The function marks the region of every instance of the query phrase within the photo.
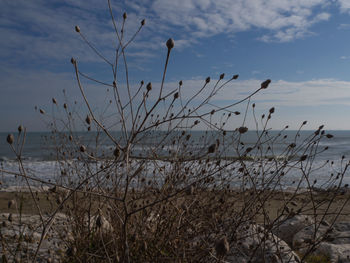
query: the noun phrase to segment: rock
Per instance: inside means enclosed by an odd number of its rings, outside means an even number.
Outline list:
[[[6,250],[0,249],[0,258],[6,253],[8,257],[8,262],[15,262],[16,258],[14,256],[27,260],[22,262],[28,262],[28,259],[32,259],[41,238],[43,226],[42,226],[40,218],[38,215],[18,214],[11,214],[12,222],[10,223],[3,224],[0,229],[2,238],[3,236]],[[48,230],[47,234],[41,245],[35,262],[47,262],[47,258],[51,258],[53,262],[61,262],[56,260],[56,259],[60,258],[61,250],[65,250],[65,241],[68,240],[61,237],[62,233],[70,233],[71,231],[69,228],[70,224],[67,224],[68,220],[67,216],[58,212],[55,216],[52,226]],[[2,213],[0,217],[7,218],[11,215],[8,213]],[[49,219],[49,215],[43,215],[45,223]],[[19,247],[18,244],[22,244]]]
[[[314,224],[306,227],[294,235],[292,247],[295,249],[297,249],[303,253],[307,251],[308,247],[314,243],[318,241],[320,241],[321,237],[324,237],[327,231],[331,231],[331,228],[322,224]]]
[[[295,215],[295,216],[281,220],[280,222],[276,224],[276,227],[274,227],[272,232],[277,236],[283,240],[290,246],[293,248],[293,241],[294,235],[303,229],[314,224],[314,220],[310,217],[305,215]]]
[[[311,245],[312,246],[315,242],[319,242],[315,248],[314,254],[321,254],[326,255],[330,257],[331,262],[336,263],[350,263],[350,222],[342,222],[336,223],[332,226],[326,222],[322,222],[317,225],[316,234],[315,233],[315,226],[309,226],[303,229],[296,234],[293,239],[293,247],[298,248],[301,253],[305,253]]]
[[[112,225],[103,215],[99,214],[98,215],[92,216],[91,216],[90,220],[90,224],[93,228],[94,230],[101,231],[101,232],[106,234],[110,233],[114,231],[114,229]]]
[[[332,263],[350,263],[350,244],[334,244],[326,242],[322,242],[317,248],[315,254],[323,254],[329,256]]]
[[[301,262],[299,258],[291,249],[286,242],[279,238],[271,232],[269,232],[261,226],[252,223],[248,224],[248,223],[238,227],[235,232],[235,241],[230,243],[230,250],[224,260],[225,262],[240,263],[246,263],[250,262],[261,263],[265,262],[278,263],[288,262],[289,263],[296,263]]]

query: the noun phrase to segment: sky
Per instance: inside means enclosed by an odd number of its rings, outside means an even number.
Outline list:
[[[215,81],[224,72],[227,79],[238,73],[240,77],[216,95],[215,101],[217,105],[229,104],[240,99],[259,88],[261,82],[271,78],[270,87],[251,99],[256,105],[257,113],[262,114],[274,106],[275,112],[270,124],[271,129],[279,129],[287,125],[296,130],[304,120],[308,121],[307,129],[315,129],[323,123],[328,130],[350,129],[350,0],[167,0],[119,1],[111,0],[113,11],[120,27],[124,11],[127,15],[125,27],[125,40],[130,39],[140,26],[140,22],[145,19],[145,25],[126,51],[130,82],[134,88],[143,80],[159,86],[167,52],[165,44],[168,38],[173,38],[176,43],[170,57],[165,83],[165,90],[176,88],[179,80],[183,80],[185,97],[195,93],[209,75]],[[2,0],[0,6],[0,132],[14,131],[20,123],[30,131],[48,130],[47,119],[34,110],[35,105],[49,113],[53,111],[51,98],[55,97],[61,106],[66,101],[82,101],[70,59],[75,57],[81,71],[104,82],[111,83],[113,78],[110,67],[86,45],[74,28],[77,24],[86,38],[109,60],[113,60],[116,38],[109,13],[107,1],[87,0]],[[94,110],[103,112],[107,89],[87,81],[84,84],[90,100],[94,103]],[[85,114],[86,110],[82,105],[78,110]]]

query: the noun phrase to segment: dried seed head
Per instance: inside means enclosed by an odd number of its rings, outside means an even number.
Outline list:
[[[8,208],[9,210],[12,206],[16,206],[16,201],[14,200],[10,200],[8,203]]]
[[[225,74],[223,72],[220,76],[220,80],[224,78]]]
[[[307,123],[307,121],[303,121],[302,125],[306,125]]]
[[[87,151],[86,150],[86,147],[83,145],[80,146],[80,151],[83,152]]]
[[[77,24],[75,27],[75,31],[78,33],[80,33],[80,28]]]
[[[205,81],[206,83],[206,84],[210,82],[210,77],[207,77]]]
[[[45,111],[43,109],[39,109],[39,111],[41,114],[45,114]]]
[[[21,124],[18,128],[18,132],[21,133],[24,129],[24,128]]]
[[[98,215],[97,219],[96,220],[96,226],[99,228],[101,228],[102,224],[102,219],[101,215]]]
[[[66,108],[67,110],[67,106],[68,107],[66,103],[65,102],[63,106],[65,110]]]
[[[91,123],[91,118],[88,114],[85,120],[88,125],[92,124]]]
[[[237,74],[233,76],[232,79],[238,79],[239,75]]]
[[[123,14],[123,18],[125,21],[127,17],[127,13],[125,11]]]
[[[55,104],[57,104],[57,102],[55,98],[52,98],[52,102]]]
[[[166,45],[169,51],[170,50],[174,47],[174,40],[171,38],[170,37],[166,43]]]
[[[194,193],[194,187],[192,184],[190,187],[189,185],[186,189],[186,194],[189,195],[193,195]]]
[[[274,113],[275,109],[273,106],[271,109],[270,107],[269,113],[272,114]]]
[[[183,85],[183,81],[181,79],[179,82],[180,87],[181,86]]]
[[[252,105],[252,108],[256,108],[254,107],[256,106],[254,102]]]
[[[246,127],[242,127],[244,126],[240,127],[239,126],[238,131],[241,135],[242,134],[246,133],[248,130],[248,128]]]
[[[13,134],[8,134],[7,138],[7,142],[10,144],[13,144],[14,140],[14,138]]]
[[[145,20],[144,18],[141,22],[141,26],[144,26],[145,24]]]
[[[120,150],[117,148],[116,148],[113,153],[113,155],[116,157],[114,158],[118,158],[120,155]]]
[[[233,113],[236,115],[240,115],[240,112],[236,111]]]
[[[215,250],[218,257],[224,257],[229,251],[229,245],[228,241],[226,237],[224,237],[222,238],[216,242],[215,246]]]
[[[75,58],[72,57],[71,60],[71,62],[74,66],[76,63],[76,62]]]
[[[179,93],[177,91],[174,95],[174,100],[179,98]]]
[[[331,134],[327,134],[326,137],[328,138],[332,138],[335,137]]]
[[[212,116],[215,112],[215,111],[214,108],[210,113]]]
[[[144,85],[144,81],[143,80],[140,82],[141,86]]]
[[[151,91],[152,87],[152,83],[150,82],[149,82],[146,87],[146,88],[148,92]]]
[[[305,161],[307,159],[308,155],[303,155],[300,157],[300,161]]]
[[[268,78],[267,80],[261,83],[261,89],[266,89],[271,82],[270,78],[269,80]]]
[[[208,149],[208,153],[214,153],[216,150],[216,144],[213,144],[209,146]]]
[[[296,144],[294,143],[292,143],[288,146],[291,148],[295,148],[296,146]]]

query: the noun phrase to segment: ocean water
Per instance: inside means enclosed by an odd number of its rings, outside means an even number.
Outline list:
[[[228,132],[224,137],[221,132],[211,131],[207,132],[201,131],[193,131],[183,135],[182,131],[174,132],[165,136],[166,132],[157,132],[149,133],[145,136],[137,138],[137,142],[132,149],[132,156],[137,157],[157,156],[161,158],[166,158],[175,154],[184,156],[188,158],[205,155],[208,151],[208,147],[219,139],[220,143],[216,152],[210,156],[228,158],[237,157],[240,150],[255,146],[261,133],[256,131],[249,131],[241,136],[236,132]],[[26,134],[25,142],[18,141],[18,133],[15,137],[14,148],[18,152],[22,149],[22,164],[28,175],[41,179],[53,181],[60,175],[61,166],[56,157],[57,145],[62,146],[62,142],[55,143],[56,138],[51,132],[33,132]],[[312,176],[318,180],[317,186],[324,187],[331,174],[336,174],[342,171],[350,158],[350,131],[329,131],[334,137],[330,138],[325,137],[315,143],[317,153],[313,159],[314,170]],[[290,154],[288,146],[292,143],[296,143],[297,147],[301,145],[313,135],[314,131],[281,131],[269,131],[267,136],[265,135],[260,138],[264,143],[259,150],[252,151],[249,155],[251,159],[276,157],[282,159]],[[68,152],[82,144],[93,150],[96,156],[104,158],[112,158],[115,145],[106,135],[93,132],[78,132],[73,134],[75,145],[66,141],[63,145]],[[14,152],[6,141],[7,133],[0,133],[0,169],[15,173],[19,173],[19,166]],[[0,171],[1,189],[18,184],[19,180],[17,176]],[[286,176],[284,186],[289,187],[302,175],[296,171],[292,171]],[[311,154],[305,147],[292,156],[297,159],[304,154]],[[113,132],[112,134],[122,145],[125,141],[120,132]],[[350,174],[345,172],[342,184],[350,184]],[[76,156],[70,156],[71,161],[77,161]],[[230,173],[229,168],[225,172]],[[186,139],[187,134],[191,137]]]

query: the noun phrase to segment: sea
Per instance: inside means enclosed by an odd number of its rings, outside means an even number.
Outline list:
[[[268,135],[261,136],[261,131],[251,130],[241,135],[236,131],[228,131],[224,137],[221,131],[177,131],[169,134],[164,131],[160,131],[149,133],[144,136],[137,138],[132,154],[136,158],[149,157],[151,152],[161,157],[159,162],[167,163],[166,157],[172,156],[175,152],[180,153],[187,158],[206,155],[210,145],[216,144],[216,151],[210,155],[214,158],[223,158],[223,161],[232,160],[238,157],[237,150],[241,148],[241,152],[249,147],[253,147],[255,151],[250,152],[245,162],[249,165],[257,158],[275,158],[281,161],[289,155],[293,157],[290,161],[296,162],[304,155],[310,155],[311,144],[308,149],[305,143],[311,138],[319,138],[319,135],[315,136],[314,131],[297,131],[293,130],[273,131],[268,131]],[[18,185],[20,180],[15,174],[20,172],[18,160],[14,151],[21,152],[21,158],[24,169],[30,174],[38,178],[51,182],[55,181],[60,174],[60,166],[57,160],[56,148],[54,142],[57,138],[50,132],[27,132],[23,143],[23,135],[16,134],[12,149],[6,140],[8,133],[2,132],[0,136],[0,190]],[[344,170],[350,159],[350,130],[333,130],[325,132],[323,138],[314,142],[314,153],[318,152],[312,158],[312,166],[310,180],[314,181],[314,187],[329,188],[329,178],[339,176],[342,185],[350,184],[350,172]],[[97,155],[102,155],[106,158],[112,158],[115,147],[112,141],[105,134],[98,134],[98,150]],[[96,146],[96,132],[77,132],[73,134],[76,144],[70,147],[86,145],[88,149]],[[292,187],[301,175],[300,169],[292,169],[284,178],[284,187]],[[121,145],[126,141],[121,132],[111,132]],[[292,156],[290,147],[293,142],[297,146],[293,149],[301,148]],[[262,143],[258,155],[256,148],[258,137]],[[216,143],[218,138],[221,143]],[[233,170],[227,169],[227,173]],[[188,145],[183,147],[184,143]]]

